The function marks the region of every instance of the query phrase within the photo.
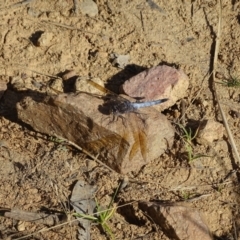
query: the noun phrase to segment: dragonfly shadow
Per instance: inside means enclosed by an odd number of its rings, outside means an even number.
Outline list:
[[[106,84],[105,87],[111,91],[116,93],[118,94],[120,93],[119,88],[124,82],[128,80],[132,77],[135,76],[143,71],[147,70],[149,68],[134,64],[129,64],[123,69],[108,79]],[[176,68],[177,70],[179,67],[180,66],[174,63],[170,63],[165,61],[161,61],[158,65],[165,65]]]
[[[146,67],[141,66],[134,64],[130,64],[113,76],[107,80],[106,87],[107,88],[112,91],[116,93],[119,93],[119,86],[132,77],[143,71],[147,69]]]
[[[103,104],[98,106],[98,108],[99,112],[100,112],[104,115],[111,115],[111,110],[113,107],[114,106],[112,102],[106,99],[105,100],[105,96],[104,98],[103,96],[104,102]]]

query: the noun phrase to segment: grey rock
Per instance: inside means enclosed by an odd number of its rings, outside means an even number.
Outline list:
[[[89,17],[94,17],[98,15],[98,7],[96,3],[94,1],[90,0],[84,0],[84,1],[80,3],[80,9],[82,13],[91,16]]]

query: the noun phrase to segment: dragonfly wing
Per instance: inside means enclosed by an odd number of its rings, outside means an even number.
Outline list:
[[[127,139],[128,135],[127,137],[127,132],[124,132],[120,142],[119,143],[118,147],[117,160],[119,163],[120,164],[126,155],[128,150],[129,144],[126,146],[126,143],[128,143]]]
[[[139,144],[138,137],[136,137],[136,139],[134,135],[135,141],[134,144],[133,144],[129,154],[129,160],[131,161],[137,153],[139,149]]]
[[[117,94],[104,87],[105,86],[101,85],[98,83],[90,79],[88,79],[87,83],[88,81],[88,85],[89,84],[96,89],[101,92],[105,94],[106,94],[110,95],[115,96],[113,95],[118,96]]]
[[[145,132],[144,132],[141,130],[139,131],[138,132],[139,143],[141,154],[144,160],[147,161],[147,140]]]
[[[132,99],[133,98],[123,95],[120,94],[120,95],[106,88],[101,84],[101,85],[95,81],[91,79],[88,79],[88,84],[92,86],[92,87],[96,89],[100,92],[101,92],[107,96],[111,95],[111,98],[116,99],[118,99],[120,101],[131,101]]]
[[[132,132],[134,140],[134,143],[130,151],[129,158],[130,160],[134,158],[135,155],[139,152],[144,160],[146,161],[147,159],[147,143],[146,132],[146,127],[147,127],[143,119],[139,118],[141,117],[134,113],[128,113],[132,115],[131,118],[131,122]]]

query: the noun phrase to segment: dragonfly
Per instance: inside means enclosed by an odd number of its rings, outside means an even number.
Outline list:
[[[132,102],[121,95],[116,95],[118,94],[114,93],[108,89],[105,88],[99,84],[90,79],[89,78],[88,82],[99,90],[110,95],[110,97],[108,96],[104,99],[107,99],[104,105],[108,107],[109,109],[109,113],[113,115],[122,115],[130,112],[134,112],[137,113],[137,109],[144,108],[152,106],[166,102],[169,98],[157,99],[159,100],[146,101],[142,101]]]
[[[108,121],[108,125],[120,119],[122,120],[122,124],[116,125],[122,127],[116,132],[121,132],[122,139],[122,143],[119,143],[120,145],[129,142],[133,139],[133,143],[129,152],[129,160],[132,160],[140,151],[140,154],[145,161],[147,161],[147,153],[148,149],[147,138],[148,126],[146,123],[147,114],[138,110],[149,107],[166,102],[169,99],[165,98],[156,100],[148,101],[140,101],[132,102],[127,98],[112,92],[94,81],[90,79],[88,83],[107,95],[106,96],[102,96],[105,101],[103,105],[99,106],[99,111],[105,114],[112,116],[112,120]],[[119,146],[119,150],[118,157],[121,158],[126,154],[124,147]]]

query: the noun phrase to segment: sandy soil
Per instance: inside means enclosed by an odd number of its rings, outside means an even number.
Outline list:
[[[72,14],[73,1],[67,0],[63,1],[47,0],[34,1],[30,4],[6,8],[19,1],[5,1],[0,2],[0,69],[1,81],[8,82],[10,78],[28,76],[47,84],[55,76],[72,69],[80,76],[90,76],[113,82],[117,85],[142,70],[162,63],[182,69],[190,77],[190,86],[184,100],[186,106],[185,125],[205,119],[214,119],[221,123],[222,119],[216,106],[211,84],[209,80],[218,20],[218,1],[214,0],[193,1],[153,0],[159,8],[155,8],[145,0],[125,1],[116,1],[96,0],[99,12],[97,17],[88,17],[79,11],[78,15]],[[33,212],[46,211],[71,212],[68,202],[75,180],[82,179],[98,187],[96,197],[101,205],[106,206],[119,183],[121,176],[106,169],[75,149],[62,144],[55,139],[35,132],[17,120],[8,102],[9,96],[1,98],[0,135],[0,179],[0,207],[8,209],[17,208]],[[118,195],[119,205],[136,200],[160,200],[172,202],[181,202],[200,211],[214,236],[219,239],[235,239],[240,233],[240,225],[238,209],[239,199],[239,179],[238,166],[231,149],[226,132],[223,137],[206,146],[193,142],[194,154],[204,154],[208,156],[199,158],[190,163],[184,154],[185,150],[183,142],[177,133],[174,146],[158,159],[147,165],[138,173],[129,173],[128,178],[136,178]],[[240,64],[239,55],[240,49],[239,2],[223,0],[223,21],[221,42],[217,70],[224,75],[238,77]],[[117,211],[109,224],[117,239],[168,239],[161,230],[142,213],[134,203]],[[10,235],[14,238],[35,233],[30,239],[77,239],[77,227],[68,224],[37,234],[44,226],[1,217],[0,238],[6,238]],[[238,116],[229,113],[239,112],[239,89],[217,84],[217,90],[238,148],[240,134]],[[112,65],[109,56],[113,53],[130,55],[129,66],[123,70]],[[180,102],[165,112],[171,121],[177,121],[182,110]],[[97,226],[93,226],[91,231],[92,239],[108,239]],[[37,41],[44,33],[46,37],[39,45]],[[58,26],[53,23],[63,24],[67,26]],[[200,195],[203,198],[193,198]],[[14,94],[9,95],[14,98]]]

